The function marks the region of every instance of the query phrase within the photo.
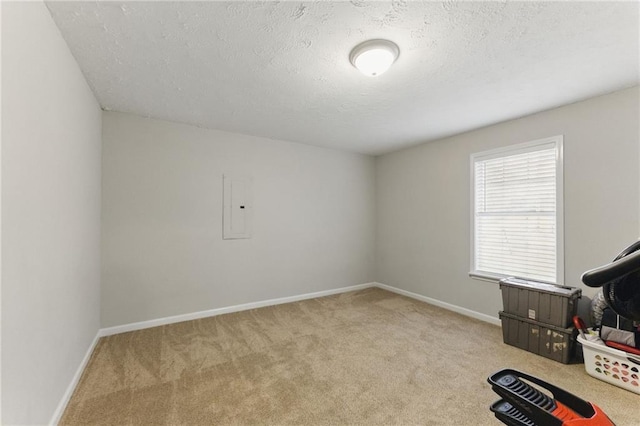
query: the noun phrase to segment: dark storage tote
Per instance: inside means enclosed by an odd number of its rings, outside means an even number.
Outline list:
[[[575,327],[563,328],[557,327],[537,321],[520,317],[503,312],[498,312],[502,323],[503,339],[505,343],[562,363],[568,364],[575,355],[575,338],[577,334]]]
[[[505,278],[499,283],[502,294],[503,304],[503,312],[523,318],[537,321],[557,327],[565,328],[571,325],[573,316],[577,313],[577,301],[581,296],[581,289],[513,278]]]

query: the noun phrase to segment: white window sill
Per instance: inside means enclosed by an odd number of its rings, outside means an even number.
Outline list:
[[[469,277],[476,280],[495,283],[499,283],[499,281],[505,278],[509,278],[506,276],[502,276],[490,274],[484,272],[474,271],[470,271],[469,273]]]

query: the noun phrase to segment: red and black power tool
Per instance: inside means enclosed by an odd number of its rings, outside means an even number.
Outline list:
[[[490,376],[488,380],[494,390],[502,399],[491,405],[490,409],[500,421],[509,426],[616,426],[599,407],[540,379],[512,369],[504,369]],[[530,384],[534,384],[549,391],[553,397]],[[528,383],[521,379],[525,379]]]

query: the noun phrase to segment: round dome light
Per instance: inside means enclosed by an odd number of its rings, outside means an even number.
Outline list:
[[[368,76],[377,76],[387,71],[397,58],[399,54],[399,47],[394,43],[387,40],[376,39],[366,41],[354,47],[350,54],[350,60],[353,65],[364,74]]]

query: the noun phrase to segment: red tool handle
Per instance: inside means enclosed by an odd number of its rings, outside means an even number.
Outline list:
[[[579,332],[582,338],[586,340],[585,332],[587,331],[587,327],[585,323],[582,319],[582,318],[576,315],[574,316],[573,317],[573,321],[574,325]]]
[[[610,347],[624,351],[630,353],[638,355],[640,355],[640,349],[620,343],[612,341],[604,341],[605,344]]]

